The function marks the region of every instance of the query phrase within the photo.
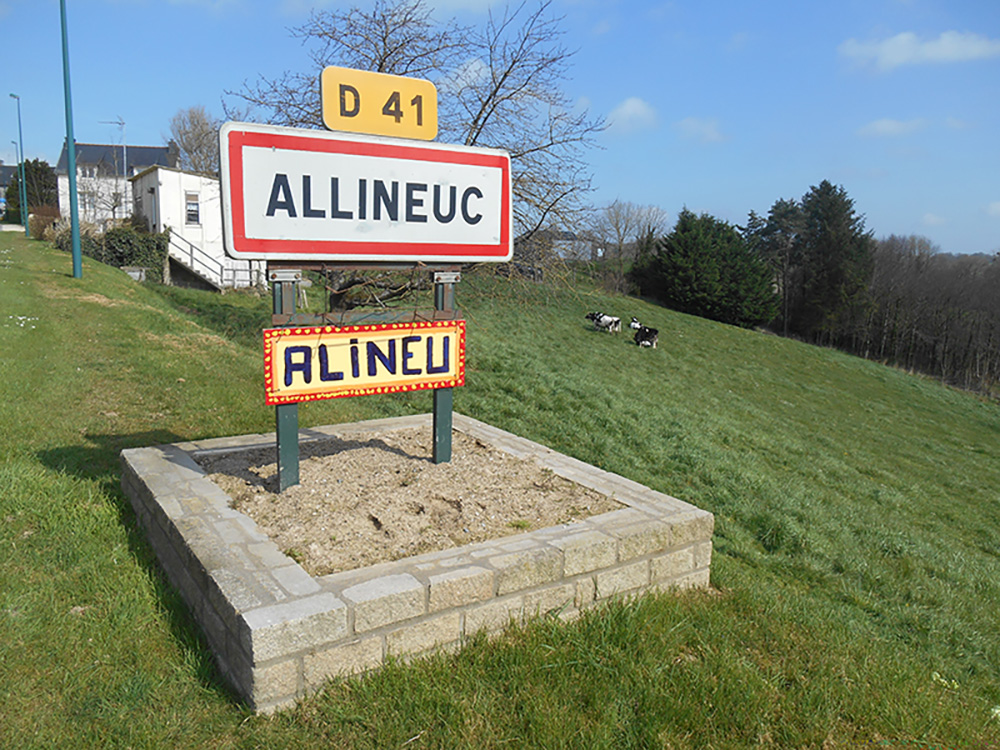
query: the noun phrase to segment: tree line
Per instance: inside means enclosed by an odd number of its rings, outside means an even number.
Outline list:
[[[925,237],[892,235],[876,241],[844,188],[825,180],[798,199],[778,199],[764,217],[751,211],[744,226],[736,226],[711,216],[682,209],[672,230],[659,236],[650,229],[635,236],[629,278],[635,290],[677,310],[743,327],[764,327],[781,334],[938,377],[951,384],[992,394],[1000,381],[1000,254],[956,255],[943,253]]]

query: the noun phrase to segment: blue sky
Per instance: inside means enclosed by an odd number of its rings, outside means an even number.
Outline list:
[[[553,0],[553,13],[564,16],[565,44],[576,51],[566,89],[568,95],[611,123],[590,155],[597,204],[621,200],[660,206],[673,220],[683,207],[741,224],[751,209],[763,215],[778,198],[798,198],[825,178],[845,188],[874,235],[917,234],[927,236],[945,252],[1000,252],[1000,3],[996,0],[674,1]],[[200,104],[219,117],[223,92],[261,75],[274,78],[284,70],[308,71],[307,51],[287,30],[306,21],[311,8],[347,7],[350,3],[291,0],[67,0],[74,123],[76,142],[121,143],[122,129],[108,121],[124,120],[128,145],[164,144],[171,117],[179,110]],[[20,94],[26,156],[56,162],[66,133],[58,0],[0,0],[0,26],[3,30],[6,91]],[[0,112],[0,160],[15,163],[16,101],[5,97]],[[468,24],[485,19],[488,0],[448,0],[430,4]]]

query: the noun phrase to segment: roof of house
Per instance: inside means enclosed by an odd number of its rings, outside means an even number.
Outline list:
[[[107,165],[116,170],[120,169],[123,152],[127,152],[127,173],[134,173],[155,165],[173,167],[177,166],[179,154],[176,144],[172,142],[165,146],[141,146],[113,144],[95,144],[75,143],[76,165]],[[68,173],[68,158],[67,147],[65,141],[55,169],[56,174],[64,175]]]
[[[18,169],[17,165],[4,165],[0,164],[0,188],[6,188],[11,182]]]
[[[219,178],[212,175],[208,175],[200,173],[182,169],[176,166],[166,166],[158,165],[152,165],[138,171],[133,175],[129,177],[130,181],[135,182],[151,172],[155,170],[162,170],[199,177],[205,180],[219,182]]]

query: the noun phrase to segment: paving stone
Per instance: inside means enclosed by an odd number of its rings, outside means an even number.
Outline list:
[[[289,593],[295,596],[303,596],[315,593],[320,591],[320,586],[306,571],[296,564],[292,564],[284,567],[271,569],[270,572],[281,586]]]

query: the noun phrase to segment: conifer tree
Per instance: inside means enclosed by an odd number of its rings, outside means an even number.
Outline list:
[[[868,300],[867,291],[873,267],[873,240],[871,234],[865,231],[864,218],[854,212],[854,203],[843,188],[824,180],[808,192],[801,201],[802,225],[798,243],[802,266],[801,297],[792,316],[793,329],[803,337],[829,345],[846,345],[863,330]]]

